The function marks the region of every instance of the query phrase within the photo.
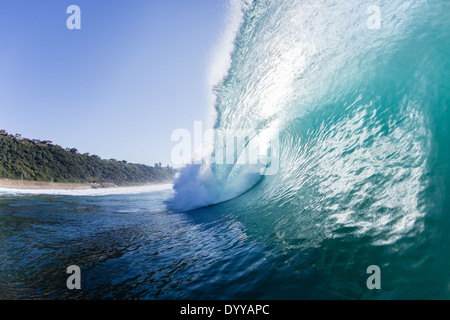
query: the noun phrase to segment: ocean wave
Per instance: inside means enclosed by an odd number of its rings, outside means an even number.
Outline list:
[[[216,204],[233,199],[233,206],[260,215],[266,214],[273,227],[287,237],[299,238],[317,225],[318,241],[333,235],[338,228],[351,228],[355,235],[372,235],[376,244],[392,243],[411,232],[423,230],[423,218],[435,201],[426,191],[440,185],[448,172],[445,151],[449,136],[445,135],[449,110],[450,90],[446,77],[449,73],[448,53],[450,36],[448,3],[441,1],[392,1],[374,6],[380,10],[380,28],[372,28],[370,24],[372,1],[319,2],[312,1],[260,1],[247,3],[242,25],[236,34],[228,72],[215,88],[216,130],[234,130],[247,129],[266,130],[269,136],[280,135],[280,171],[273,176],[263,176],[243,165],[218,165],[207,156],[202,165],[192,165],[184,168],[174,186],[175,194],[170,204],[177,210],[187,210]],[[212,149],[220,147],[216,138]]]

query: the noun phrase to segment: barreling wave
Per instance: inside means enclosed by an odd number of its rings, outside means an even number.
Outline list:
[[[338,225],[356,228],[359,233],[383,234],[378,243],[392,242],[408,231],[421,229],[420,221],[436,198],[436,194],[426,191],[448,179],[447,147],[450,94],[449,76],[450,6],[446,1],[431,0],[375,2],[371,1],[261,1],[244,3],[241,25],[234,41],[230,66],[224,78],[214,87],[216,119],[215,130],[258,129],[280,137],[280,167],[276,175],[264,176],[241,165],[216,165],[207,156],[202,165],[190,165],[184,168],[174,186],[175,195],[171,202],[173,208],[185,210],[211,205],[235,198],[233,202],[255,212],[280,212],[280,216],[291,217],[275,220],[281,224],[309,227],[320,224],[324,235]],[[371,12],[368,8],[379,4],[381,24],[379,29],[370,27]],[[282,232],[302,232],[293,227]]]

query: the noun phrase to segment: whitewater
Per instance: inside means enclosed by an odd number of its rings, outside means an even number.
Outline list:
[[[5,188],[0,188],[0,196],[12,196],[35,195],[69,196],[80,197],[100,196],[115,195],[125,195],[129,194],[150,193],[158,191],[172,189],[172,184],[159,184],[157,185],[134,186],[130,187],[104,188],[94,189],[68,190],[42,189]]]

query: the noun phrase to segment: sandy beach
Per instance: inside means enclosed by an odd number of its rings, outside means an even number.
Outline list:
[[[117,188],[117,186],[113,184],[90,184],[84,183],[86,184],[66,183],[56,183],[33,181],[26,181],[10,180],[2,179],[0,182],[0,188],[26,189],[35,189],[58,190],[81,190],[94,189],[113,188]]]

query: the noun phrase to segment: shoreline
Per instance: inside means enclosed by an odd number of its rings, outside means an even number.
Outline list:
[[[30,181],[10,180],[0,179],[0,188],[15,189],[40,190],[84,190],[107,189],[126,188],[130,187],[149,186],[153,186],[166,184],[168,183],[151,183],[138,185],[120,186],[110,183],[101,184],[99,183],[64,183],[52,182]]]

